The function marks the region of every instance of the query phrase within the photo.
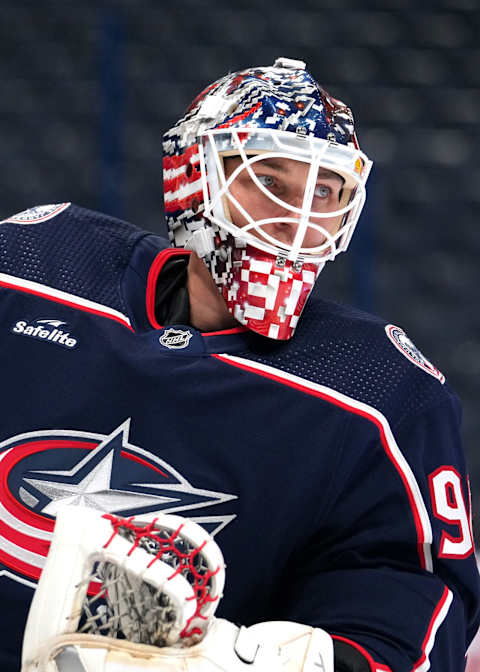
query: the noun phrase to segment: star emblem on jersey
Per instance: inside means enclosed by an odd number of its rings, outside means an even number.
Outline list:
[[[0,519],[3,529],[0,539],[0,574],[33,586],[31,579],[38,579],[49,547],[55,517],[60,507],[65,504],[82,505],[125,516],[159,512],[180,513],[203,525],[211,535],[215,535],[235,518],[235,514],[210,514],[203,509],[236,499],[235,495],[197,488],[165,461],[128,441],[130,422],[126,421],[109,435],[65,430],[32,432],[16,436],[0,444]]]

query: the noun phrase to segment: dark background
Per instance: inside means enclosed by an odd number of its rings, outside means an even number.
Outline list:
[[[204,0],[151,0],[109,3],[2,0],[0,11],[0,155],[2,162],[0,219],[36,204],[69,201],[120,216],[151,230],[163,231],[161,197],[161,137],[205,85],[226,73],[254,65],[270,65],[278,55],[301,59],[331,94],[352,105],[361,146],[374,162],[367,206],[349,252],[323,270],[318,290],[327,296],[378,313],[402,327],[459,392],[464,404],[464,433],[472,480],[475,510],[480,512],[479,391],[480,358],[479,269],[480,237],[480,0],[358,0],[235,0],[223,3]]]

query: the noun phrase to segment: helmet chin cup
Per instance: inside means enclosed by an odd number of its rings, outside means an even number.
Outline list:
[[[282,257],[278,258],[248,245],[244,247],[233,247],[233,271],[222,287],[222,292],[229,310],[236,319],[251,330],[269,338],[280,340],[286,340],[292,337],[303,309],[324,263],[307,262],[301,265]]]

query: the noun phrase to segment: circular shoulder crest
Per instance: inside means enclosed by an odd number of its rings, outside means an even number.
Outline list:
[[[421,352],[413,343],[402,329],[394,325],[389,324],[385,326],[385,330],[388,337],[397,349],[414,364],[430,375],[438,379],[443,384],[445,381],[445,377]]]
[[[65,203],[42,205],[36,206],[13,215],[1,221],[0,224],[7,223],[13,223],[27,225],[43,222],[56,216],[62,212],[71,205],[70,201]]]

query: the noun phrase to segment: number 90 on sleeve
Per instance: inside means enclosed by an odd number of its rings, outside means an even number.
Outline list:
[[[473,538],[470,519],[462,486],[462,480],[456,469],[450,466],[443,466],[429,474],[429,481],[433,512],[436,518],[450,526],[457,526],[458,530],[457,534],[452,534],[443,529],[439,547],[438,557],[453,558],[464,558],[470,555],[474,550]]]

